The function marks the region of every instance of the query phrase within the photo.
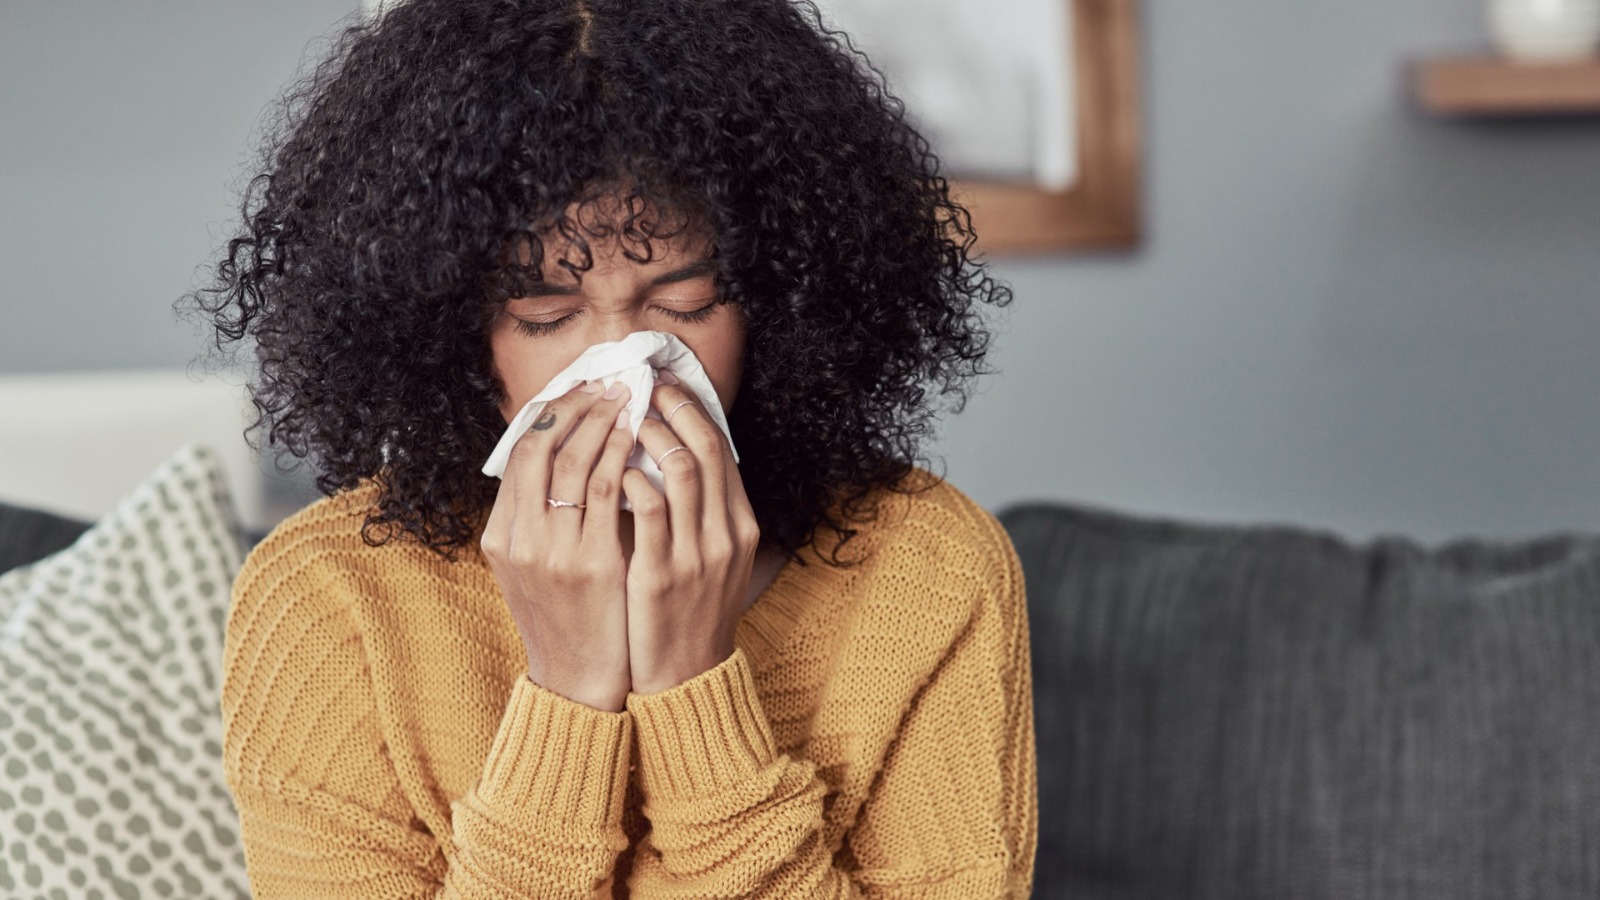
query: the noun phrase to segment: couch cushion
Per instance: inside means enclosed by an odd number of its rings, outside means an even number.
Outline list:
[[[177,454],[68,549],[0,577],[0,896],[127,897],[243,897],[248,892],[234,810],[221,773],[217,669],[230,584],[243,556],[224,478],[214,455],[192,446]]]
[[[34,562],[68,546],[90,527],[90,523],[62,517],[42,511],[15,506],[0,502],[0,573]]]
[[[1029,593],[1040,776],[1041,833],[1036,880],[1039,897],[1124,898],[1495,900],[1600,897],[1600,537],[1571,535],[1516,542],[1460,541],[1432,548],[1395,538],[1358,545],[1304,529],[1191,525],[1060,506],[1029,506],[1002,514],[1023,561]]]

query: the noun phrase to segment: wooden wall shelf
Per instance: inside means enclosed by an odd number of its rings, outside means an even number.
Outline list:
[[[1569,63],[1523,63],[1492,56],[1461,56],[1417,61],[1410,66],[1409,80],[1412,97],[1423,111],[1442,116],[1504,117],[1566,115],[1600,115],[1600,59]]]

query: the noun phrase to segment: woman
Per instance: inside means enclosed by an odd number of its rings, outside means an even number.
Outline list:
[[[821,27],[814,7],[776,0],[412,0],[343,33],[332,54],[290,95],[214,284],[192,298],[217,327],[219,348],[249,338],[261,368],[254,397],[269,440],[318,463],[325,498],[285,522],[254,550],[236,583],[224,665],[225,759],[257,896],[1020,897],[1029,893],[1035,838],[1035,772],[1024,592],[1014,551],[992,516],[913,462],[944,397],[960,402],[987,349],[980,305],[1010,298],[968,255],[973,236],[926,146],[863,58]],[[690,390],[661,374],[637,440],[664,473],[661,491],[624,462],[636,439],[622,424],[626,392],[587,383],[555,400],[521,440],[501,481],[479,471],[513,415],[586,348],[639,331],[675,334],[705,366],[741,461]]]

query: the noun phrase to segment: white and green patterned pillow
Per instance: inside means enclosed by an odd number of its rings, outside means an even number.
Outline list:
[[[235,811],[221,771],[218,669],[230,584],[242,561],[242,547],[224,476],[213,453],[192,445],[168,460],[114,510],[65,551],[0,576],[0,898],[244,897],[248,891]]]

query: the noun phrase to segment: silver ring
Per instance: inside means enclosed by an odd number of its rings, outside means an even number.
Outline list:
[[[582,510],[586,508],[586,504],[575,503],[568,501],[560,500],[553,498],[547,497],[547,502],[551,508],[557,508],[568,507]]]
[[[694,400],[683,400],[664,415],[665,422],[669,424],[674,413],[679,409],[686,405],[692,405]]]
[[[658,469],[659,469],[663,460],[672,453],[675,452],[689,449],[684,445],[678,445],[664,452],[660,457],[655,460]]]

